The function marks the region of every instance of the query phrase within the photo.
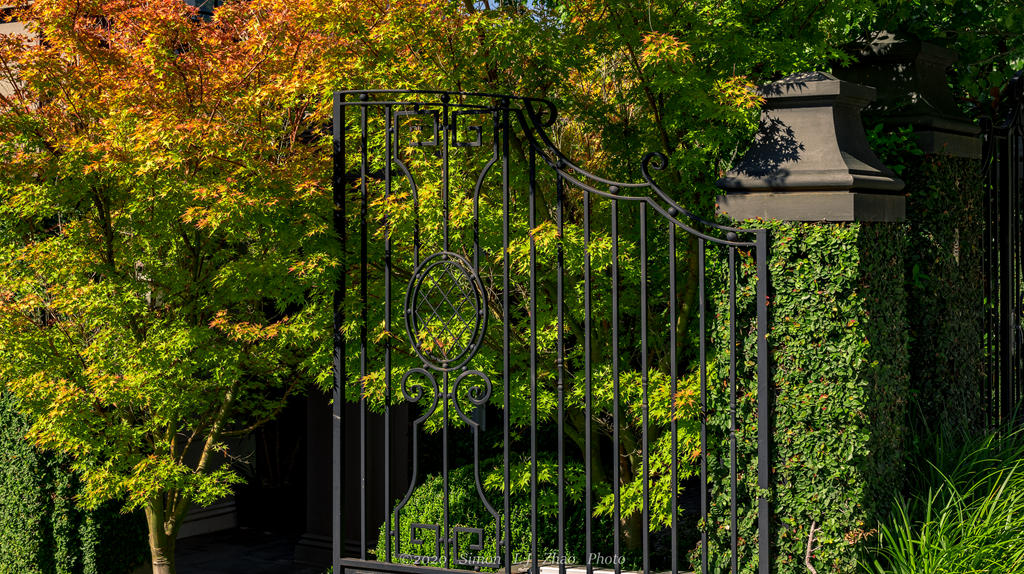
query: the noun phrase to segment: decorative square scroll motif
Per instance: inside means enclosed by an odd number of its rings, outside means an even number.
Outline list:
[[[430,541],[421,538],[421,531],[428,531],[433,533],[434,552],[433,556],[417,555],[409,554],[400,556],[426,562],[439,562],[442,557],[442,546],[443,540],[440,526],[434,524],[410,523],[409,540],[410,545],[414,547],[421,546],[428,543]]]

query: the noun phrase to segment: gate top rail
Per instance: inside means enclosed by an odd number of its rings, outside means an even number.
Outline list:
[[[558,108],[550,99],[483,92],[460,92],[412,89],[368,89],[364,90],[344,90],[335,92],[334,105],[338,111],[343,107],[366,107],[403,105],[416,107],[425,106],[444,106],[483,111],[507,112],[515,115],[530,145],[560,178],[581,190],[618,201],[633,201],[646,203],[663,217],[696,237],[722,245],[751,248],[756,247],[758,237],[765,229],[733,227],[710,221],[681,206],[660,187],[650,173],[668,168],[669,160],[663,152],[648,152],[641,160],[642,183],[619,182],[605,178],[588,171],[562,153],[544,129],[553,126],[558,118]],[[724,233],[724,237],[717,237],[703,232],[684,222],[681,218],[688,219],[697,225]],[[624,189],[649,190],[654,194],[626,195],[619,193]],[[490,104],[466,102],[466,98],[492,99]],[[750,240],[740,240],[740,234],[754,235]],[[347,97],[356,97],[353,102]],[[599,184],[607,189],[598,189]]]

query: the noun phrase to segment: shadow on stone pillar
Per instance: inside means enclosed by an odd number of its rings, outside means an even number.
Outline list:
[[[958,106],[948,83],[947,71],[957,60],[956,54],[943,47],[913,38],[882,31],[878,33],[873,41],[857,47],[858,62],[835,72],[841,79],[874,87],[877,91],[877,98],[865,108],[863,114],[868,125],[880,123],[890,128],[912,126],[914,139],[924,153],[976,159],[981,159],[980,129]]]
[[[909,247],[906,262],[908,315],[910,330],[911,383],[915,391],[909,400],[915,425],[934,431],[973,431],[984,425],[982,395],[985,391],[985,362],[986,288],[985,273],[987,209],[992,210],[986,191],[982,165],[982,143],[979,126],[959,108],[948,81],[947,69],[957,61],[954,52],[910,37],[880,32],[871,43],[858,47],[858,62],[835,73],[843,78],[877,87],[878,99],[864,109],[864,116],[869,125],[881,124],[886,132],[908,127],[922,154],[900,158],[907,183],[907,222],[909,226]]]

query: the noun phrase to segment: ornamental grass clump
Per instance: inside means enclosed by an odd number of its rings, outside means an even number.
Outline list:
[[[991,434],[966,441],[961,447],[952,446],[949,440],[940,440],[931,461],[912,476],[912,494],[898,498],[889,521],[879,528],[879,544],[865,564],[866,571],[875,574],[955,573],[959,574],[988,573],[1013,574],[1024,573],[1024,428]]]

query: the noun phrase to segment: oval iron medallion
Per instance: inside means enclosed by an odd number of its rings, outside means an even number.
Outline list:
[[[466,259],[455,253],[444,251],[428,256],[414,272],[407,289],[405,304],[405,318],[408,337],[414,350],[425,364],[442,371],[451,371],[467,364],[479,349],[486,326],[486,302],[482,283]]]

